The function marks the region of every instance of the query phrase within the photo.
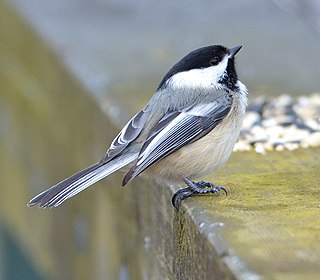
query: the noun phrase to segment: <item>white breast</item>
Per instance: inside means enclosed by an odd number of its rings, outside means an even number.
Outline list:
[[[163,159],[148,169],[146,173],[152,173],[161,180],[173,181],[180,181],[182,177],[188,177],[191,179],[195,179],[208,174],[222,166],[229,158],[232,152],[234,146],[239,136],[247,103],[247,91],[245,86],[240,82],[238,82],[239,91],[235,93],[232,93],[233,99],[232,107],[226,118],[216,127],[209,133],[200,139],[193,143],[183,147],[169,156]]]

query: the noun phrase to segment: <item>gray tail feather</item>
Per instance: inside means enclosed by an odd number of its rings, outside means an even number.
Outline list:
[[[46,208],[57,207],[66,200],[70,198],[102,179],[125,166],[131,163],[138,155],[133,154],[131,155],[121,156],[110,161],[106,163],[102,162],[97,163],[83,170],[78,172],[66,179],[57,184],[45,191],[39,194],[29,201],[28,205],[29,207],[34,206],[38,204],[40,208]]]

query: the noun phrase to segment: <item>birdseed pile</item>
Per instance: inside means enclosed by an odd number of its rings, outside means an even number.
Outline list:
[[[277,150],[275,151],[291,150],[295,150],[299,148],[304,148],[320,146],[320,93],[315,93],[308,96],[302,96],[295,98],[288,95],[282,95],[278,97],[269,98],[265,97],[260,97],[250,100],[244,120],[242,130],[239,138],[234,148],[234,151],[246,151],[255,150],[257,153],[264,154],[268,151]]]

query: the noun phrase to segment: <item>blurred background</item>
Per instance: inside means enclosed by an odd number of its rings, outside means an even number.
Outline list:
[[[134,111],[140,98],[139,93],[147,99],[157,86],[162,77],[173,64],[187,53],[196,48],[212,44],[222,44],[229,47],[241,44],[243,48],[237,59],[240,76],[252,94],[260,94],[277,95],[281,93],[296,94],[308,94],[319,89],[319,67],[320,23],[319,17],[320,5],[318,0],[296,1],[275,0],[273,1],[255,0],[235,1],[152,1],[72,0],[66,1],[20,0],[12,0],[10,2],[41,35],[49,45],[81,80],[101,99],[108,97],[121,103],[123,96],[131,98]]]
[[[139,272],[132,272],[129,265],[117,251],[130,243],[123,242],[119,233],[112,226],[115,220],[100,222],[97,213],[106,213],[107,192],[99,191],[88,198],[82,196],[78,202],[73,202],[54,213],[25,207],[29,198],[62,178],[100,158],[116,130],[110,123],[120,125],[147,101],[168,69],[182,57],[193,49],[212,44],[221,44],[231,47],[241,44],[243,48],[237,57],[237,66],[240,80],[247,85],[251,96],[288,94],[293,96],[306,95],[320,90],[319,78],[320,22],[320,2],[316,0],[297,1],[275,0],[214,1],[204,0],[197,1],[97,0],[0,0],[0,116],[1,209],[0,216],[0,279],[55,279],[59,276],[63,279],[139,279],[143,273],[143,266],[138,267]],[[115,185],[113,197],[126,201],[116,187],[121,179],[110,179],[109,183]],[[106,235],[118,241],[101,249]],[[108,114],[110,120],[104,120],[97,107]],[[102,225],[108,224],[111,233],[101,231]],[[137,218],[127,215],[126,222]],[[101,199],[101,204],[90,204],[97,200]],[[68,254],[62,251],[68,247]],[[106,132],[100,129],[107,126]],[[101,214],[104,219],[111,219]]]

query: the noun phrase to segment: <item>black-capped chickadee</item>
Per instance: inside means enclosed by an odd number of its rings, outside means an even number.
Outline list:
[[[120,169],[129,169],[124,178],[122,185],[126,184],[141,173],[160,182],[180,183],[183,179],[187,186],[175,193],[172,199],[173,205],[178,208],[180,201],[194,194],[217,193],[225,188],[203,181],[196,182],[192,180],[207,174],[218,168],[226,162],[231,154],[235,143],[239,135],[247,103],[247,89],[237,78],[234,61],[234,57],[243,46],[237,46],[229,49],[220,45],[212,45],[195,50],[188,54],[172,67],[162,80],[155,93],[146,106],[129,121],[113,141],[101,161],[73,175],[31,199],[27,206],[33,206],[38,204],[40,208],[57,207],[62,203],[98,181]]]

